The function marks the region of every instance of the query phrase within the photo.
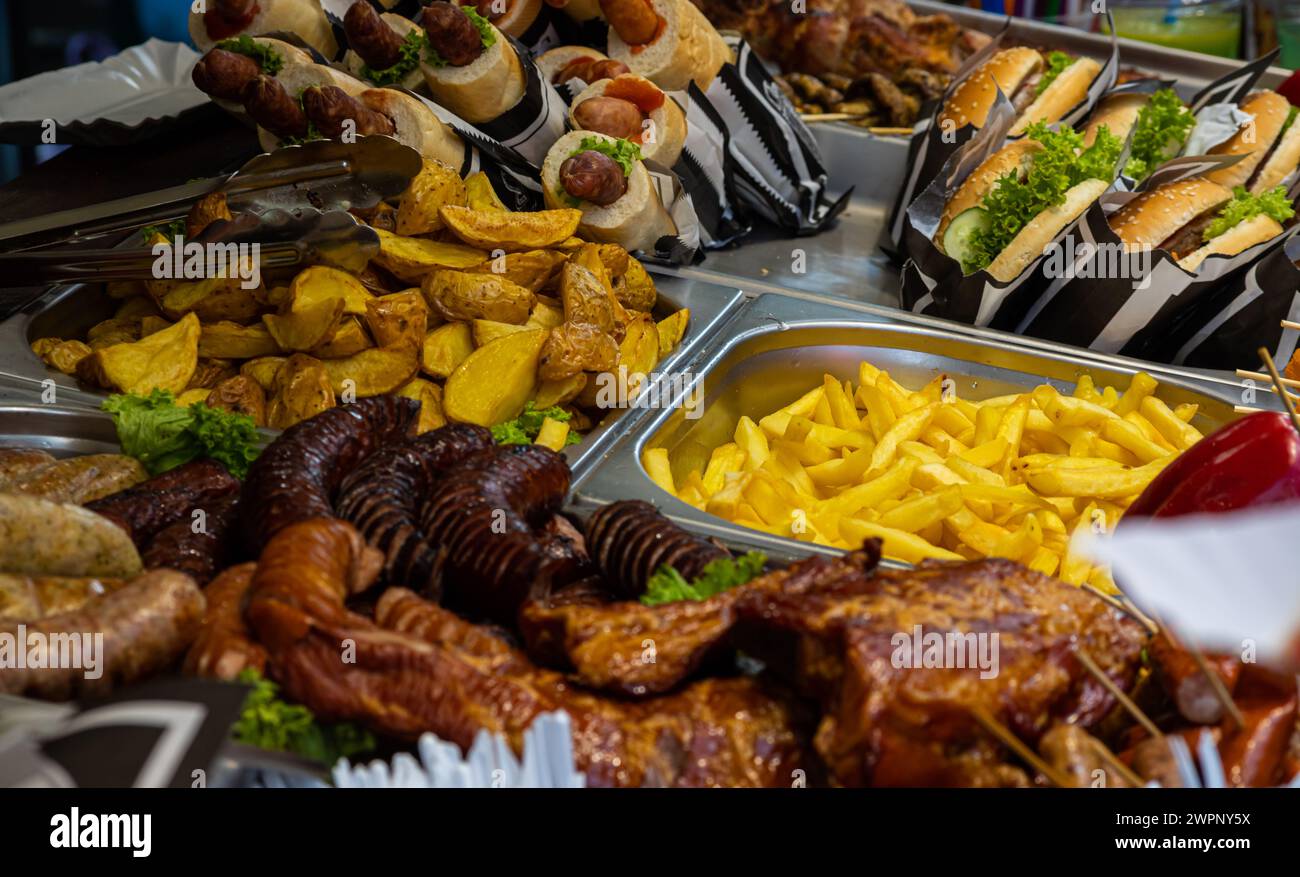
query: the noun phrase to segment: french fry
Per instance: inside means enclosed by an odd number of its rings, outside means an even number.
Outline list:
[[[1179,450],[1186,450],[1202,438],[1201,433],[1182,419],[1161,400],[1152,395],[1141,401],[1140,412],[1167,441]]]
[[[896,418],[892,407],[889,403],[875,386],[864,382],[859,387],[855,395],[866,410],[866,424],[878,442],[885,435],[892,426]]]
[[[930,403],[901,415],[890,429],[878,442],[873,453],[870,470],[867,477],[880,474],[892,463],[897,455],[899,442],[916,440],[929,424],[939,403]],[[882,373],[882,379],[887,376]]]
[[[1019,448],[1024,432],[1029,411],[1030,401],[1029,397],[1022,397],[1007,408],[998,426],[995,437],[1005,440],[1007,444],[1007,450],[999,464],[1000,473],[1004,479],[1010,474],[1011,461],[1019,455]]]
[[[561,452],[566,445],[569,428],[568,422],[561,421],[546,417],[543,421],[542,425],[534,442],[557,452]],[[670,493],[674,493],[671,482],[671,474],[669,474],[668,485],[665,489]],[[664,465],[668,464],[665,450],[664,455]]]
[[[738,512],[739,505],[743,501],[745,491],[752,478],[752,473],[746,472],[731,471],[724,474],[724,482],[721,488],[710,496],[705,507],[706,512],[728,518],[734,518]]]
[[[852,451],[847,457],[835,459],[806,468],[807,474],[816,484],[827,487],[848,485],[860,480],[870,465],[873,451],[869,448],[863,448]]]
[[[767,458],[770,452],[768,438],[761,428],[750,417],[742,416],[738,422],[734,436],[734,441],[746,454],[746,468],[759,468]]]
[[[978,409],[976,417],[976,426],[974,444],[981,445],[997,437],[997,428],[1002,418],[1002,408],[995,406],[986,406]]]
[[[996,437],[988,441],[959,453],[955,455],[969,464],[986,469],[990,469],[1006,457],[1009,445],[1005,438]]]
[[[1125,419],[1111,419],[1102,425],[1101,434],[1104,439],[1113,442],[1130,451],[1143,463],[1148,463],[1166,455],[1168,450],[1149,440],[1139,427]]]
[[[1050,454],[1032,454],[1020,458],[1013,464],[1014,468],[1027,469],[1050,467],[1078,469],[1109,468],[1120,468],[1121,464],[1114,460],[1098,457],[1088,457],[1066,456]]]
[[[983,484],[995,486],[1005,486],[1006,480],[999,474],[993,470],[975,465],[958,456],[949,458],[946,462],[947,467],[972,484]]]
[[[1169,455],[1137,468],[1129,469],[1067,469],[1051,468],[1031,469],[1024,472],[1025,482],[1037,492],[1052,496],[1092,497],[1103,499],[1114,499],[1135,496],[1140,493],[1159,472],[1172,461],[1175,455]]]
[[[861,545],[862,541],[868,538],[880,538],[883,543],[883,552],[888,556],[912,563],[917,563],[926,559],[933,559],[959,561],[963,559],[961,555],[932,544],[916,534],[887,527],[855,518],[844,518],[839,525],[844,539],[851,545]]]
[[[1133,377],[1127,390],[1120,398],[1113,411],[1120,416],[1139,410],[1142,400],[1154,393],[1159,384],[1146,372],[1138,372]]]
[[[1100,405],[1081,399],[1057,395],[1046,406],[1043,411],[1056,426],[1095,426],[1107,419],[1118,417],[1116,413]]]
[[[642,464],[650,478],[659,486],[672,495],[678,495],[671,470],[667,448],[649,448],[642,454]]]
[[[744,452],[734,443],[727,443],[714,449],[711,455],[702,478],[706,495],[710,497],[722,489],[726,474],[739,472],[743,465]]]
[[[963,507],[963,488],[955,486],[927,494],[921,494],[906,500],[880,515],[879,522],[882,526],[908,532],[915,533],[950,516]]]
[[[1194,403],[1181,403],[1173,409],[1175,416],[1186,423],[1190,423],[1197,413],[1199,409],[1199,405]]]
[[[823,395],[831,415],[833,425],[845,430],[860,430],[862,425],[861,421],[856,412],[856,407],[850,398],[845,394],[843,386],[833,377],[828,374],[823,377]]]
[[[849,488],[832,498],[824,501],[819,506],[818,511],[824,514],[830,512],[842,515],[850,515],[864,508],[873,507],[887,499],[896,498],[906,492],[910,485],[911,476],[918,464],[914,459],[904,458],[894,463],[888,470],[866,482]]]

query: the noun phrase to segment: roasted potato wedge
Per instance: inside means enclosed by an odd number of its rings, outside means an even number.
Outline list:
[[[657,327],[659,339],[659,359],[666,357],[681,341],[687,329],[690,314],[689,309],[684,308],[675,312],[657,323]]]
[[[186,387],[197,365],[199,340],[201,329],[198,317],[191,313],[169,328],[138,341],[113,345],[99,349],[79,361],[76,371],[78,378],[95,385],[120,392],[146,394],[156,388],[178,393]]]
[[[140,319],[150,316],[158,317],[160,313],[154,301],[146,295],[139,295],[126,298],[116,310],[114,314],[114,319]]]
[[[107,281],[104,285],[105,294],[111,299],[130,299],[138,297],[148,297],[148,293],[144,282],[137,280],[121,280],[119,281]]]
[[[405,283],[417,284],[427,275],[439,269],[464,269],[480,264],[489,258],[488,252],[459,244],[436,241],[425,238],[404,237],[376,230],[380,240],[380,252],[372,261]]]
[[[375,344],[357,317],[345,314],[337,327],[329,338],[321,345],[309,351],[311,355],[321,359],[348,357]]]
[[[320,300],[282,315],[272,314],[262,315],[263,322],[278,346],[285,351],[309,351],[322,345],[333,336],[343,317],[345,302],[340,296]]]
[[[484,319],[507,323],[521,324],[526,322],[535,300],[534,294],[527,289],[496,275],[467,273],[458,271],[441,270],[428,275],[422,284],[422,291],[431,309],[447,321]]]
[[[533,328],[554,328],[563,324],[564,320],[564,312],[561,308],[539,299],[533,307],[526,325]]]
[[[457,321],[448,323],[428,333],[423,343],[421,360],[423,371],[430,376],[440,379],[446,379],[474,352],[474,345],[471,326],[468,322]]]
[[[367,349],[345,358],[322,361],[336,395],[346,401],[392,392],[409,381],[419,368],[418,348],[405,344]]]
[[[246,326],[226,320],[202,325],[199,343],[199,355],[212,358],[241,360],[277,354],[283,352],[265,325],[257,324]]]
[[[175,403],[177,407],[185,408],[201,402],[206,404],[207,399],[211,392],[211,390],[204,388],[195,388],[183,391],[175,397]]]
[[[657,292],[653,281],[641,262],[629,255],[626,269],[621,278],[621,283],[615,284],[615,292],[621,304],[627,309],[647,312],[652,311],[657,301]]]
[[[366,325],[378,346],[385,347],[405,343],[419,351],[427,334],[429,308],[419,290],[388,294],[367,302]]]
[[[71,375],[76,373],[77,366],[80,361],[93,353],[92,348],[80,340],[62,340],[54,338],[47,338],[33,343],[32,348],[45,364],[65,374]]]
[[[569,261],[562,269],[560,288],[561,299],[563,303],[565,322],[577,324],[590,324],[611,335],[620,327],[613,308],[614,301],[611,295],[592,271],[574,261]]]
[[[466,178],[465,183],[467,198],[466,202],[468,207],[475,210],[492,210],[507,211],[508,209],[495,192],[487,175],[483,171],[478,171]]]
[[[397,224],[397,209],[385,201],[379,201],[374,207],[366,209],[353,208],[348,211],[373,228],[390,232],[394,232]]]
[[[194,313],[203,323],[226,320],[242,322],[254,319],[262,309],[254,288],[245,289],[240,278],[217,277],[207,279],[178,282],[156,299],[160,310],[171,319],[178,319],[188,313]]]
[[[611,279],[622,277],[628,269],[630,257],[629,253],[623,246],[613,243],[595,244],[601,261],[604,265]]]
[[[619,364],[627,367],[630,384],[636,376],[648,377],[659,361],[660,342],[658,328],[649,315],[641,314],[628,324],[627,331],[619,347]]]
[[[186,389],[212,389],[221,382],[238,374],[238,369],[231,360],[215,359],[200,357]]]
[[[420,434],[447,424],[443,411],[442,404],[443,391],[440,386],[417,376],[395,391],[397,395],[415,399],[421,403],[416,432]]]
[[[344,271],[324,265],[318,265],[307,268],[295,276],[289,288],[288,298],[290,311],[295,312],[304,310],[322,301],[333,298],[340,298],[344,302],[343,313],[362,316],[366,313],[367,303],[374,297],[356,277]]]
[[[536,293],[550,283],[554,278],[558,269],[567,259],[566,255],[555,250],[530,250],[525,252],[511,253],[504,253],[477,266],[467,269],[467,273],[491,274],[511,281]]]
[[[141,320],[137,318],[110,318],[94,325],[87,331],[86,340],[89,346],[93,349],[139,340],[141,336]]]
[[[583,371],[601,372],[614,369],[619,364],[619,346],[609,334],[590,324],[565,323],[561,326],[551,330],[542,349],[539,365],[539,377],[545,381],[561,381]]]
[[[435,160],[425,159],[421,170],[411,182],[400,198],[397,210],[395,231],[399,235],[409,236],[426,234],[442,230],[444,224],[439,214],[440,207],[451,205],[465,206],[467,200],[466,186],[456,170]]]
[[[232,215],[229,209],[225,193],[220,191],[212,192],[195,202],[188,213],[185,223],[185,234],[187,239],[197,237],[211,224],[219,220],[231,221]]]
[[[581,218],[581,211],[574,209],[559,209],[528,212],[515,212],[495,210],[481,210],[449,205],[440,209],[440,215],[447,229],[467,244],[490,252],[498,249],[515,252],[547,248],[569,238],[575,233]]]
[[[266,417],[268,427],[275,429],[285,429],[332,407],[337,403],[330,379],[321,362],[305,354],[293,354],[278,370],[275,377],[273,393],[268,403]]]
[[[586,386],[590,377],[582,371],[567,378],[559,380],[542,380],[539,384],[533,400],[535,409],[544,409],[554,406],[567,404],[577,397]]]
[[[251,378],[268,394],[274,392],[276,375],[288,358],[281,356],[265,356],[246,361],[240,367],[240,374]]]
[[[243,375],[236,375],[222,381],[214,387],[206,398],[206,404],[212,407],[249,416],[259,428],[267,425],[267,401],[265,391],[253,378]]]
[[[536,391],[538,361],[548,330],[536,329],[506,335],[487,345],[476,350],[456,370],[446,382],[443,398],[444,413],[449,420],[488,426],[516,417]]]
[[[489,320],[474,320],[472,325],[474,345],[480,347],[505,335],[527,330],[531,328],[526,325],[505,323]]]
[[[149,315],[141,318],[140,323],[140,337],[146,337],[174,325],[173,321],[168,320],[165,317]]]

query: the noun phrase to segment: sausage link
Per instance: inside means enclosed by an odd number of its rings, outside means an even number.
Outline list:
[[[367,0],[358,0],[345,13],[343,24],[349,45],[371,70],[385,70],[400,62],[403,39],[381,18],[379,14]]]
[[[627,189],[627,179],[618,163],[603,153],[591,149],[567,158],[562,164],[559,173],[561,185],[570,196],[602,206],[609,206],[623,196]]]
[[[612,59],[600,59],[589,57],[581,57],[571,61],[554,77],[553,82],[559,84],[574,78],[580,79],[588,83],[594,83],[602,79],[611,79],[631,71],[623,62]]]
[[[659,18],[649,0],[600,0],[601,10],[610,27],[629,45],[641,45],[651,42],[659,28]]]
[[[235,101],[240,100],[245,89],[262,71],[253,57],[214,47],[197,62],[192,72],[192,80],[197,88],[214,98]]]
[[[170,568],[186,573],[200,585],[205,585],[223,564],[227,554],[238,506],[239,494],[232,493],[193,505],[184,516],[157,532],[142,555],[142,562],[146,568]],[[204,512],[204,526],[196,532],[190,513],[196,507]]]
[[[617,138],[628,139],[633,138],[641,132],[644,117],[640,109],[631,102],[617,97],[597,96],[583,101],[575,107],[573,112],[575,121],[580,129],[593,131]]]
[[[190,462],[154,477],[140,484],[87,504],[86,508],[110,519],[126,530],[138,548],[145,546],[156,533],[184,516],[193,508],[239,491],[239,482],[218,462],[208,458]]]
[[[35,448],[2,448],[0,452],[0,488],[4,487],[9,481],[55,461],[54,457],[45,451]]]
[[[469,17],[457,6],[444,0],[437,0],[424,9],[421,23],[425,30],[431,48],[451,66],[465,66],[477,59],[483,50],[481,35]]]
[[[242,97],[246,112],[258,125],[280,138],[302,138],[308,134],[308,120],[298,101],[286,91],[281,83],[272,76],[261,74],[251,81],[246,87]]]
[[[205,588],[206,607],[201,630],[186,655],[184,669],[187,674],[226,680],[234,679],[243,669],[250,668],[260,672],[264,671],[267,659],[266,649],[252,639],[251,631],[243,616],[256,564],[247,563],[226,569]]]
[[[314,86],[305,90],[302,97],[303,107],[309,120],[314,123],[322,135],[328,138],[340,138],[345,132],[346,122],[351,120],[354,127],[353,133],[358,136],[377,134],[391,135],[396,130],[392,120],[383,114],[370,109],[337,86]]]
[[[148,478],[147,472],[136,459],[121,454],[94,454],[59,460],[28,471],[6,482],[3,489],[7,492],[34,496],[57,502],[80,504],[91,502],[142,482]]]
[[[592,559],[603,576],[610,591],[624,598],[634,599],[644,593],[650,578],[662,565],[670,565],[688,581],[699,575],[708,563],[727,556],[726,552],[712,543],[697,537],[676,525],[645,501],[633,500],[612,503],[603,507],[592,515],[587,528],[586,545]]]

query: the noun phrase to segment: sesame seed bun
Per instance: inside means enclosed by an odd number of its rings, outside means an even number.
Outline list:
[[[1036,122],[1052,123],[1059,120],[1071,109],[1085,99],[1088,88],[1101,70],[1101,65],[1091,58],[1081,57],[1066,67],[1020,116],[1009,132],[1012,137],[1023,134],[1030,125]]]
[[[1275,92],[1266,90],[1253,93],[1240,103],[1240,109],[1253,118],[1242,126],[1233,137],[1209,150],[1209,155],[1244,155],[1243,159],[1232,165],[1206,174],[1207,178],[1229,187],[1246,184],[1263,161],[1279,135],[1289,113],[1290,105],[1286,99]]]
[[[1165,241],[1189,223],[1208,211],[1216,210],[1232,198],[1231,189],[1205,178],[1196,177],[1166,184],[1138,195],[1113,214],[1109,220],[1110,227],[1129,248],[1154,247]]]
[[[1032,157],[1042,147],[1037,141],[1022,139],[1010,143],[990,156],[973,171],[951,197],[946,205],[933,240],[940,252],[944,252],[942,241],[948,226],[955,217],[967,209],[978,206],[1000,178],[1009,173],[1027,169]]]
[[[1009,98],[1025,79],[1043,70],[1044,63],[1041,55],[1032,48],[1019,47],[1000,51],[964,79],[951,94],[938,118],[940,125],[951,123],[955,131],[969,124],[979,128],[983,126],[995,100],[998,87]]]

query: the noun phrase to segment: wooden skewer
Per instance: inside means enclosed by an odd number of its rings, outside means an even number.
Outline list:
[[[1143,614],[1129,602],[1125,602],[1111,595],[1104,593],[1089,583],[1083,583],[1081,587],[1118,611],[1132,618],[1144,626],[1152,636],[1158,632],[1158,628],[1152,620]]]
[[[1144,729],[1154,737],[1159,738],[1165,736],[1154,723],[1101,669],[1088,654],[1080,649],[1075,649],[1074,653],[1086,670],[1103,685]]]
[[[1282,380],[1272,356],[1266,348],[1260,347],[1259,354],[1267,367],[1270,377],[1274,382],[1281,397],[1288,414],[1295,428],[1300,432],[1300,420],[1290,394],[1283,389]]]
[[[988,714],[982,707],[976,706],[970,709],[970,714],[982,727],[1015,753],[1025,762],[1042,774],[1054,785],[1060,788],[1070,788],[1073,784],[1069,779],[1043,760],[1001,723]]]
[[[1256,372],[1243,369],[1236,369],[1236,375],[1241,378],[1245,378],[1257,380],[1272,381],[1271,376],[1262,372]],[[1282,378],[1282,384],[1289,388],[1300,388],[1300,381],[1284,378]]]
[[[1255,413],[1267,410],[1265,409],[1241,405],[1234,405],[1234,413],[1243,414]]]
[[[1104,762],[1118,773],[1124,781],[1136,788],[1143,788],[1147,784],[1130,768],[1126,765],[1107,747],[1099,740],[1095,738],[1090,738],[1095,750]]]
[[[1188,651],[1199,669],[1209,682],[1214,693],[1239,730],[1245,729],[1244,717],[1226,687],[1222,679],[1209,666],[1204,656],[1199,649],[1190,647],[1183,643],[1184,648]]]
[[[1280,321],[1280,324],[1283,328],[1290,329],[1300,330],[1300,322],[1296,322],[1284,319]]]

